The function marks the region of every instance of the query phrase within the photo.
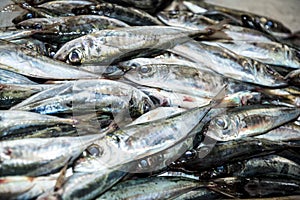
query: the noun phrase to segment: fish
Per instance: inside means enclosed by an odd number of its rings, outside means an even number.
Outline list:
[[[66,15],[72,15],[72,9],[78,7],[80,7],[88,5],[92,5],[93,3],[93,1],[83,0],[70,0],[72,1],[66,0],[57,0],[53,1],[48,1],[41,4],[37,5],[38,8],[43,8],[49,10],[62,12],[60,13],[66,13]]]
[[[33,176],[38,176],[56,172],[60,169],[65,165],[65,161],[70,159],[70,164],[90,145],[96,140],[104,136],[100,134],[96,136],[94,135],[88,135],[76,137],[68,137],[46,138],[32,138],[22,139],[3,141],[0,142],[0,176],[20,175]]]
[[[92,79],[88,80],[80,80],[73,82],[67,82],[43,91],[34,95],[17,105],[11,108],[11,110],[22,110],[40,113],[41,114],[69,114],[77,118],[79,124],[84,124],[90,120],[90,123],[96,122],[97,126],[97,116],[103,114],[108,114],[113,121],[121,127],[125,125],[134,119],[154,108],[152,101],[149,97],[139,90],[132,86],[117,81],[102,79]],[[96,121],[90,119],[96,117]],[[86,115],[91,115],[87,119]]]
[[[16,111],[0,110],[0,119],[1,123],[0,128],[0,141],[3,140],[20,138],[35,137],[56,137],[60,135],[62,136],[73,135],[77,133],[75,128],[76,120],[72,119],[68,119],[60,118],[52,116],[42,115],[34,113],[22,111]]]
[[[225,114],[218,116],[211,121],[207,131],[205,134],[206,135],[218,141],[225,141],[238,139],[240,138],[254,136],[262,134],[283,124],[291,121],[299,116],[300,110],[296,108],[283,107],[279,106],[271,106],[267,105],[257,106],[253,106],[244,106],[240,108],[234,108],[231,110],[227,110]]]
[[[227,20],[221,22],[211,19],[203,14],[196,14],[188,12],[180,11],[171,11],[167,12],[161,12],[157,14],[157,17],[165,24],[169,26],[179,27],[194,30],[202,30],[208,28],[215,29],[215,33],[209,35],[202,38],[202,40],[212,40],[221,39],[219,40],[242,41],[265,42],[265,43],[274,41],[269,36],[258,31],[244,27],[232,25],[227,23]]]
[[[194,137],[195,131],[191,131],[197,128],[198,131],[203,127],[201,122],[203,121],[206,115],[210,110],[212,106],[218,103],[220,96],[225,91],[221,91],[221,93],[216,96],[216,101],[203,107],[199,107],[169,116],[163,120],[159,119],[152,121],[125,127],[112,133],[107,135],[103,140],[100,140],[96,143],[97,147],[101,153],[92,159],[88,159],[85,161],[80,162],[73,168],[77,172],[86,172],[108,168],[125,164],[161,152],[167,149],[187,137]],[[172,157],[174,158],[182,156],[175,153]],[[111,156],[113,155],[119,155],[117,156]]]
[[[169,27],[161,26],[148,26],[144,27],[133,27],[102,30],[77,38],[64,44],[55,54],[54,58],[58,60],[77,65],[84,64],[105,65],[120,61],[120,59],[136,56],[142,52],[148,55],[156,51],[162,51],[175,46],[177,44],[183,43],[191,39],[193,35],[211,34],[210,30],[198,31],[187,30],[180,28]],[[147,52],[143,51],[147,49]]]
[[[127,173],[127,172],[113,168],[115,169],[109,169],[101,171],[97,171],[90,173],[74,173],[64,182],[63,186],[56,191],[42,194],[37,198],[38,200],[55,199],[64,199],[68,200],[75,199],[79,199],[86,200],[93,199],[100,195],[109,189],[124,177]]]
[[[244,26],[259,30],[263,32],[266,32],[276,37],[278,37],[282,35],[285,36],[291,34],[291,30],[288,28],[283,24],[277,20],[265,16],[259,15],[249,12],[233,9],[217,5],[216,5],[201,1],[193,1],[191,2],[209,11],[219,11],[230,15],[234,17],[243,23]]]
[[[204,188],[207,184],[196,181],[192,179],[184,178],[186,179],[175,177],[148,177],[148,178],[133,180],[122,181],[113,187],[108,191],[98,197],[97,200],[112,199],[155,199],[172,199],[177,197],[188,192],[198,188]]]
[[[252,158],[248,160],[241,161],[225,165],[214,168],[210,170],[204,172],[200,174],[200,179],[206,178],[210,179],[226,177],[262,177],[277,178],[290,179],[288,178],[299,180],[299,174],[300,166],[296,163],[292,161],[277,155],[268,155],[262,157]]]
[[[46,192],[52,190],[54,186],[56,181],[56,177],[54,176],[41,176],[37,177],[21,176],[8,176],[4,177],[0,177],[0,194],[2,198],[9,199],[31,199],[35,198],[44,192]]]
[[[289,73],[285,76],[285,80],[287,80],[288,81],[290,85],[295,86],[299,86],[300,84],[300,69],[295,69],[297,70],[294,70]]]
[[[162,89],[173,92],[177,93],[186,94],[197,96],[205,98],[212,98],[217,91],[219,91],[222,86],[227,83],[222,77],[216,74],[203,70],[201,66],[199,67],[195,65],[195,63],[182,64],[178,63],[166,62],[164,60],[141,58],[137,58],[127,62],[127,66],[128,65],[133,67],[126,67],[131,69],[124,73],[124,79],[135,83],[140,85],[149,87]],[[121,65],[126,65],[126,63],[122,63]]]
[[[206,45],[202,43],[192,42],[186,42],[171,49],[171,52],[176,53],[182,56],[190,59],[197,63],[201,64],[210,70],[223,76],[229,78],[239,81],[259,85],[265,87],[275,88],[278,87],[285,87],[287,84],[283,77],[269,66],[252,59],[240,56],[232,52],[219,47],[211,46]]]
[[[47,18],[34,18],[26,20],[16,24],[16,27],[23,29],[33,29],[37,30],[32,37],[36,38],[43,41],[55,43],[62,43],[62,44],[71,40],[79,37],[99,30],[120,27],[130,27],[125,23],[118,20],[103,16],[91,15],[80,15],[78,16],[57,17]]]
[[[38,78],[49,79],[66,80],[64,79],[70,80],[86,78],[97,78],[100,76],[89,72],[85,71],[64,63],[57,61],[45,56],[40,55],[36,52],[22,46],[15,44],[2,40],[0,40],[0,68],[6,70],[12,71],[26,76]]]
[[[277,178],[265,178],[249,177],[245,178],[235,177],[227,177],[225,178],[220,178],[213,181],[217,186],[215,187],[226,193],[232,194],[233,196],[241,198],[252,198],[256,197],[258,198],[263,197],[278,196],[297,195],[299,192],[299,180],[289,180]]]
[[[125,6],[130,6],[143,10],[151,14],[157,13],[155,12],[162,10],[172,3],[172,0],[106,0],[106,2],[116,3],[117,4]]]
[[[15,44],[24,46],[24,47],[32,50],[42,55],[49,57],[53,57],[58,48],[57,45],[46,43],[48,42],[43,42],[39,40],[31,38],[22,38],[24,39],[13,40],[9,41]]]
[[[287,46],[287,45],[274,42],[255,42],[245,41],[247,42],[241,41],[214,41],[212,42],[204,42],[205,44],[219,46],[223,47],[239,55],[247,57],[252,58],[266,64],[284,66],[288,68],[295,69],[299,69],[300,65],[300,57],[298,57],[299,53],[296,49]]]
[[[300,129],[299,125],[298,125],[293,122],[289,122],[291,123],[286,124],[274,129],[267,132],[267,133],[256,136],[254,137],[256,138],[260,138],[267,139],[273,141],[278,141],[295,142],[300,141]]]
[[[37,85],[37,83],[32,81],[26,77],[21,75],[17,73],[15,73],[11,71],[0,69],[0,84],[12,84],[29,85]]]
[[[100,3],[102,4],[89,5],[72,9],[72,12],[76,15],[85,15],[89,14],[105,16],[123,21],[128,24],[131,25],[136,26],[140,26],[161,25],[161,22],[157,19],[146,12],[142,10],[136,9],[132,7],[124,7],[116,4],[108,3]]]
[[[8,109],[17,104],[37,93],[52,87],[52,85],[32,84],[33,85],[9,84],[1,84],[0,82],[0,108],[3,109]]]
[[[179,200],[194,199],[220,199],[223,195],[208,188],[199,188],[195,189],[179,196],[173,199],[175,200]]]
[[[187,151],[181,158],[174,162],[169,166],[171,170],[181,171],[189,173],[195,173],[215,167],[221,166],[227,163],[232,162],[237,162],[263,155],[267,155],[290,148],[289,143],[281,142],[276,142],[262,139],[254,138],[244,138],[246,139],[234,140],[222,143],[218,143],[214,140],[207,141],[207,144],[200,143],[200,145],[193,150]]]
[[[16,30],[14,29],[10,30],[10,27],[4,27],[6,28],[1,28],[0,31],[0,40],[7,40],[7,41],[19,39],[26,38],[30,36],[35,35],[33,34],[37,31],[33,30]]]

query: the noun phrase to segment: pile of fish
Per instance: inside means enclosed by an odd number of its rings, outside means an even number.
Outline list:
[[[300,56],[299,33],[293,33],[283,24],[267,17],[205,3],[204,1],[140,0],[14,0],[0,12],[22,10],[22,15],[10,20],[14,25],[0,29],[0,199],[99,199],[228,199],[243,198],[300,199],[300,193],[300,78]]]

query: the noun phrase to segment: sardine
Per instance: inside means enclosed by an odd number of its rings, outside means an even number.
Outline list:
[[[190,191],[197,188],[203,187],[207,184],[202,184],[199,182],[194,180],[186,179],[175,177],[150,177],[148,178],[133,180],[124,181],[119,183],[101,196],[97,198],[97,200],[112,199],[150,199],[172,199]]]
[[[0,140],[12,139],[16,138],[37,137],[49,137],[63,135],[67,135],[76,133],[76,129],[75,127],[76,121],[72,119],[64,119],[52,116],[42,115],[34,113],[21,111],[0,111],[0,119],[1,123],[0,128]]]
[[[147,26],[143,27],[137,27],[121,28],[110,30],[103,30],[86,35],[68,42],[61,47],[53,58],[73,64],[80,64],[87,63],[85,64],[103,65],[118,61],[123,58],[126,58],[136,56],[142,52],[148,55],[156,51],[162,51],[173,47],[177,44],[183,43],[190,40],[192,36],[199,35],[211,34],[211,31],[207,30],[199,31],[188,30],[179,28],[160,26]],[[147,52],[143,51],[147,49]]]
[[[102,3],[100,4],[83,6],[83,7],[76,8],[72,9],[72,12],[77,15],[85,15],[89,14],[105,16],[117,19],[123,21],[128,24],[138,26],[161,25],[161,22],[146,12],[141,10],[136,9],[132,7],[124,7],[116,4],[106,3]]]
[[[31,199],[35,198],[44,192],[48,192],[53,189],[56,181],[56,177],[54,176],[42,176],[38,177],[18,176],[8,176],[6,177],[1,177],[0,180],[0,192],[1,198],[10,199]]]
[[[177,143],[188,137],[192,137],[194,136],[189,134],[196,134],[192,130],[197,127],[202,128],[202,121],[210,110],[212,106],[218,102],[211,101],[213,103],[203,107],[199,107],[176,114],[164,119],[165,120],[160,119],[140,124],[132,125],[116,131],[111,134],[107,135],[104,139],[97,142],[98,147],[101,153],[94,158],[80,163],[75,167],[75,171],[93,171],[112,167],[128,163],[131,163],[142,158],[156,154],[165,150]],[[173,159],[178,158],[181,154],[178,155],[174,154]],[[218,96],[215,98],[219,98],[219,94]]]
[[[251,58],[267,64],[277,65],[284,66],[290,68],[296,69],[300,68],[300,57],[297,57],[299,54],[298,50],[294,49],[283,44],[272,42],[267,42],[269,43],[264,42],[236,41],[215,41],[213,42],[204,42],[205,44],[212,45],[220,46],[225,48],[239,55]]]
[[[239,56],[232,52],[222,48],[216,47],[194,42],[189,42],[177,46],[170,51],[174,52],[182,56],[190,59],[199,64],[201,64],[210,70],[211,70],[226,77],[240,81],[254,84],[269,87],[282,87],[288,85],[284,80],[284,78],[269,66],[249,58]]]
[[[196,150],[189,151],[178,160],[170,165],[170,167],[177,170],[179,169],[186,172],[200,172],[207,169],[211,169],[213,167],[218,167],[230,162],[236,162],[245,160],[254,157],[261,155],[266,155],[289,148],[290,147],[288,143],[280,142],[280,143],[262,139],[248,138],[242,140],[223,142],[225,143],[215,143],[215,139],[211,141],[211,144],[203,145],[199,145]]]
[[[16,27],[23,29],[35,29],[37,30],[33,35],[34,38],[48,42],[60,43],[64,43],[84,35],[97,31],[104,29],[109,29],[119,27],[128,27],[128,25],[121,21],[103,16],[89,15],[81,15],[79,16],[60,17],[46,18],[35,18],[26,20],[16,24]]]
[[[18,73],[24,75],[31,77],[41,78],[48,79],[69,79],[92,78],[98,78],[99,76],[89,72],[75,68],[62,62],[56,61],[47,57],[41,55],[31,50],[21,46],[1,40],[0,41],[0,68]]]
[[[64,84],[58,85],[35,95],[29,98],[10,109],[13,110],[24,110],[31,111],[43,114],[57,114],[62,113],[71,114],[79,120],[78,124],[86,123],[82,121],[92,122],[91,118],[81,120],[81,116],[88,115],[97,118],[96,115],[107,114],[120,126],[124,126],[127,122],[151,110],[154,106],[150,98],[142,92],[134,87],[120,82],[102,79],[96,80],[86,80],[72,82],[68,82]]]
[[[40,200],[53,199],[57,200],[61,199],[70,200],[76,199],[87,200],[93,199],[103,193],[114,185],[126,175],[127,173],[123,171],[116,169],[109,169],[101,171],[97,171],[90,173],[75,173],[66,180],[62,187],[56,191],[43,194],[36,199]]]
[[[300,165],[294,162],[282,157],[275,155],[268,155],[266,156],[254,158],[247,160],[225,165],[214,168],[210,170],[205,171],[201,174],[200,179],[205,178],[209,178],[209,179],[213,178],[230,177],[266,177],[273,178],[271,177],[277,178],[296,179],[300,180]]]
[[[218,116],[211,121],[207,131],[205,134],[206,135],[218,141],[225,141],[237,139],[245,137],[254,136],[262,134],[283,124],[291,121],[297,118],[300,114],[300,109],[295,108],[283,107],[271,106],[265,105],[267,106],[246,106],[239,108],[233,108],[232,110],[228,110],[225,114]]]

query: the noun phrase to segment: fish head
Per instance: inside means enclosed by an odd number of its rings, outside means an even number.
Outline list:
[[[272,31],[270,32],[285,33],[291,34],[291,30],[289,29],[280,22],[273,19],[268,18],[264,17],[260,17],[255,19],[256,23],[258,23],[267,30]]]
[[[226,141],[235,139],[238,134],[238,129],[239,131],[238,124],[239,126],[239,121],[235,116],[222,114],[212,119],[209,124],[207,131],[205,134],[207,136],[218,141]]]
[[[39,16],[36,16],[38,15],[33,12],[27,12],[25,13],[20,15],[14,18],[12,21],[14,24],[17,24],[25,20],[31,19]]]
[[[50,19],[46,18],[33,18],[21,22],[16,25],[17,28],[26,29],[46,30],[52,30],[52,29],[55,25],[54,21]],[[55,30],[57,30],[56,28]]]
[[[254,75],[253,78],[254,78],[253,83],[257,84],[258,85],[263,85],[269,87],[282,87],[287,85],[286,81],[285,81],[283,76],[282,76],[270,66],[252,59],[245,58],[241,58],[240,61],[242,62],[240,62],[246,72],[250,72],[249,73]]]
[[[134,83],[142,84],[149,81],[159,81],[159,79],[156,79],[161,73],[158,72],[156,65],[144,64],[146,65],[136,65],[135,68],[133,68],[125,73],[124,78],[131,81],[136,82]]]
[[[87,51],[84,45],[85,44],[81,42],[77,39],[73,40],[64,44],[56,53],[53,58],[73,65],[79,65],[83,63],[88,52]]]
[[[140,91],[136,90],[137,91],[133,91],[131,98],[129,102],[130,105],[129,106],[130,116],[134,118],[138,117],[143,114],[151,110],[155,107],[154,104],[150,98],[146,95],[141,95]]]

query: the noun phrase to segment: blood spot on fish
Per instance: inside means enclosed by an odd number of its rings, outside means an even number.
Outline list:
[[[7,147],[7,149],[6,147],[3,153],[9,156],[12,154],[12,150],[11,149]]]
[[[183,99],[183,101],[192,102],[194,102],[193,98],[188,96],[184,96]]]

